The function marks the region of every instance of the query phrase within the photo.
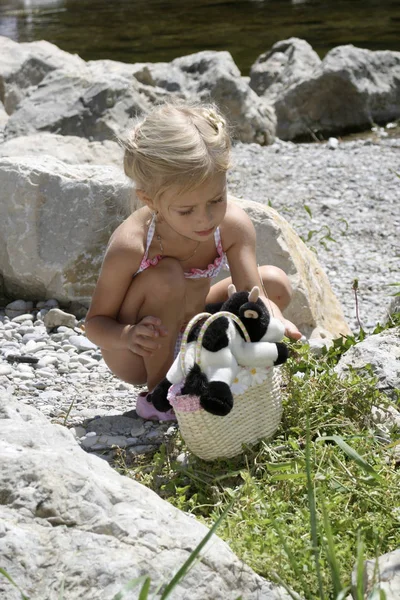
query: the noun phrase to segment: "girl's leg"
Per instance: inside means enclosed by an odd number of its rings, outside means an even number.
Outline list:
[[[292,296],[292,288],[289,280],[285,272],[279,268],[274,266],[267,265],[259,267],[259,270],[265,290],[269,299],[276,304],[282,312],[289,304]],[[228,286],[232,283],[232,279],[229,277],[215,284],[211,287],[206,301],[207,303],[222,302],[227,299],[227,294]],[[262,294],[264,292],[260,290]]]
[[[132,384],[142,384],[146,383],[150,391],[162,380],[172,363],[176,338],[184,320],[184,312],[185,286],[182,267],[177,260],[165,258],[154,267],[150,267],[135,277],[130,286],[125,297],[117,319],[122,324],[133,324],[137,323],[146,316],[154,316],[160,318],[162,323],[168,330],[168,336],[158,338],[161,348],[155,351],[153,356],[142,357],[128,350],[102,350],[103,357],[110,370],[121,379]]]

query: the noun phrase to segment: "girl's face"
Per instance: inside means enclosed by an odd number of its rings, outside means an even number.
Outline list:
[[[213,236],[215,230],[221,223],[225,215],[227,203],[226,173],[217,173],[209,178],[195,189],[188,192],[179,193],[177,189],[171,188],[164,192],[161,202],[161,214],[168,225],[176,232],[190,239],[198,241],[204,241]]]

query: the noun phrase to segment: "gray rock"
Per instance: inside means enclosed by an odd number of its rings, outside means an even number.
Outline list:
[[[170,92],[178,92],[184,95],[188,84],[187,79],[187,74],[183,71],[172,61],[171,63],[138,63],[133,65],[134,69],[133,75],[137,80],[146,85],[157,86],[162,88]]]
[[[340,376],[345,376],[350,368],[362,373],[369,374],[365,370],[366,366],[370,365],[373,375],[378,378],[377,388],[389,395],[395,398],[395,394],[394,390],[400,388],[400,327],[390,329],[386,330],[379,334],[369,336],[363,341],[350,348],[341,358],[335,369]]]
[[[274,103],[277,119],[277,136],[284,140],[288,140],[319,133],[326,135],[345,132],[347,130],[367,130],[375,123],[383,123],[400,118],[400,52],[382,51],[372,51],[355,47],[351,45],[335,47],[325,57],[322,62],[307,79],[295,83],[281,93]]]
[[[33,308],[33,303],[29,301],[21,300],[16,300],[8,304],[5,309],[5,314],[11,319],[25,314],[25,313]]]
[[[367,560],[364,565],[364,589],[370,592],[374,590],[378,591],[376,597],[380,597],[378,589],[384,592],[386,600],[398,600],[400,597],[400,548],[394,551],[381,556],[377,560]],[[352,573],[352,581],[353,589],[352,594],[354,599],[359,597],[355,589],[357,580],[357,566]]]
[[[0,66],[0,86],[6,111],[9,115],[13,113],[18,104],[28,92],[30,86],[37,86],[49,72],[59,68],[69,68],[73,71],[78,71],[85,66],[85,62],[77,56],[63,51],[56,46],[44,40],[28,43],[19,44],[6,37],[0,36],[0,54],[2,58]]]
[[[143,420],[136,420],[122,416],[109,416],[96,419],[88,423],[86,427],[87,431],[90,432],[94,431],[98,434],[113,434],[129,436],[139,436],[143,434],[145,430],[143,426]]]
[[[119,475],[105,461],[81,451],[72,433],[60,426],[52,425],[34,409],[4,396],[0,401],[0,510],[1,520],[0,553],[3,567],[31,600],[58,597],[63,585],[65,600],[111,600],[128,581],[145,574],[151,575],[151,594],[158,584],[168,582],[207,532],[207,527],[181,512],[132,479]],[[206,558],[197,562],[173,593],[175,600],[205,600],[233,600],[244,593],[248,600],[289,600],[288,594],[257,575],[237,558],[223,541],[214,536],[206,548]],[[7,580],[0,578],[0,594],[9,600],[20,597]]]
[[[146,95],[141,93],[143,86],[134,79],[130,81],[116,75],[107,76],[103,75],[95,76],[88,70],[70,71],[57,69],[46,76],[39,86],[33,89],[29,95],[22,100],[7,122],[4,132],[7,139],[23,135],[33,134],[39,131],[47,131],[64,135],[84,137],[99,141],[113,139],[125,130],[132,115],[146,111],[152,103]],[[150,87],[149,94],[154,103],[159,95]]]
[[[0,144],[3,140],[5,127],[9,118],[9,116],[6,111],[2,102],[0,100]]]
[[[267,97],[271,103],[277,99],[284,91],[292,85],[311,77],[315,69],[321,64],[321,60],[318,55],[306,41],[295,37],[280,41],[273,45],[271,49],[259,56],[255,63],[252,66],[250,72],[250,86],[258,95]]]
[[[339,141],[337,138],[331,137],[328,140],[327,145],[331,150],[335,150],[337,149],[339,145]]]
[[[228,52],[205,51],[175,59],[172,64],[187,74],[187,89],[190,94],[199,99],[215,101],[227,115],[234,128],[234,134],[241,142],[255,142],[262,145],[270,144],[274,141],[276,124],[274,111],[266,101],[258,97],[245,82],[241,79],[239,70]]]
[[[21,158],[0,159],[0,198],[6,217],[0,224],[0,268],[3,272],[5,286],[10,294],[19,290],[33,297],[54,296],[61,301],[75,300],[90,301],[108,239],[122,217],[128,215],[127,205],[132,188],[126,177],[112,167],[70,166],[49,157],[38,159],[27,157]],[[258,238],[258,257],[262,264],[274,264],[290,274],[297,295],[288,313],[288,318],[295,317],[297,325],[303,328],[303,333],[315,337],[330,337],[351,332],[343,319],[342,311],[316,258],[306,247],[284,218],[272,209],[257,203],[237,200],[249,214],[255,225]],[[81,351],[97,348],[82,336],[72,336],[69,341]]]
[[[190,99],[216,102],[227,116],[234,129],[234,134],[236,138],[244,142],[254,142],[264,145],[272,143],[275,135],[275,115],[269,104],[263,99],[258,97],[241,75],[229,52],[204,51],[175,59],[169,63],[157,63],[137,64],[134,76],[141,82],[149,86],[158,86],[170,92],[175,92],[182,96]]]

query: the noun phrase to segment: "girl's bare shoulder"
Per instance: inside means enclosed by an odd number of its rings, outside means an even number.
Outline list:
[[[244,210],[236,203],[232,197],[228,196],[227,208],[225,216],[220,226],[221,234],[225,251],[229,249],[232,245],[240,240],[244,241],[246,240],[253,241],[255,237],[255,233],[254,226],[250,218]]]
[[[146,237],[149,221],[151,214],[147,206],[137,210],[133,213],[118,226],[112,234],[108,243],[106,252],[129,254],[143,253],[144,251]]]

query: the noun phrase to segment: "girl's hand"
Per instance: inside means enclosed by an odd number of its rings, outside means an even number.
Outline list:
[[[160,319],[150,316],[145,316],[139,323],[131,326],[127,334],[127,348],[137,355],[144,357],[152,356],[161,346],[159,342],[159,337],[165,337],[168,333],[166,328],[162,324]]]

